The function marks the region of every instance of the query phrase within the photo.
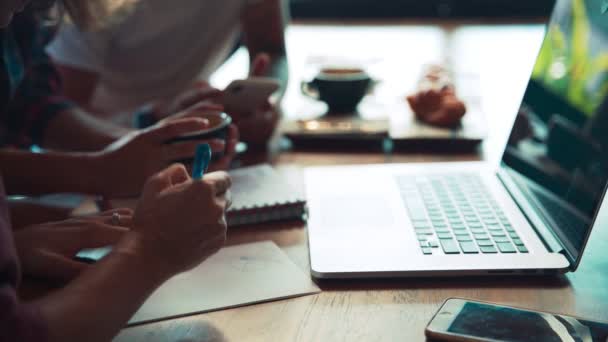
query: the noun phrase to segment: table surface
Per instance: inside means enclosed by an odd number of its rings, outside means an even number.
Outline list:
[[[444,300],[450,297],[461,297],[591,318],[608,321],[608,259],[603,251],[608,248],[608,227],[603,226],[595,228],[579,271],[564,276],[548,278],[479,278],[360,280],[320,282],[321,294],[215,312],[125,329],[115,340],[122,341],[415,341],[424,340],[424,328]],[[297,107],[300,81],[306,77],[311,60],[325,56],[354,58],[369,64],[372,71],[385,85],[384,98],[390,101],[400,98],[413,88],[422,65],[431,62],[449,62],[457,72],[473,74],[479,81],[479,94],[488,123],[488,137],[478,151],[464,154],[431,154],[418,151],[414,153],[297,152],[287,151],[253,156],[257,160],[270,162],[287,175],[294,187],[303,187],[302,168],[313,165],[395,163],[475,160],[498,161],[517,107],[520,101],[543,35],[543,25],[537,24],[438,23],[384,22],[380,24],[326,23],[318,24],[302,23],[291,25],[287,34],[291,81],[284,106],[287,119],[298,116],[289,109]],[[228,244],[232,245],[257,241],[272,240],[285,251],[302,270],[309,272],[306,226],[301,223],[282,223],[234,229],[229,232]],[[226,85],[230,79],[246,74],[247,55],[239,51],[211,81],[218,86]]]

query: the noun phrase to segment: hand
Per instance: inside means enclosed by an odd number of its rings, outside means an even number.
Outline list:
[[[225,211],[229,204],[229,189],[231,181],[227,173],[221,172],[208,174],[200,181],[192,180],[183,165],[175,164],[151,178],[146,184],[142,195],[137,205],[129,238],[130,243],[122,247],[129,254],[143,257],[169,274],[176,274],[196,266],[223,246],[226,238],[226,230]]]
[[[23,273],[30,276],[51,278],[64,281],[75,277],[87,268],[88,264],[74,260],[74,256],[81,250],[87,248],[98,248],[114,244],[122,238],[128,230],[127,226],[131,225],[132,211],[128,209],[118,209],[90,216],[73,218],[68,220],[29,226],[14,232],[15,242]],[[119,213],[121,220],[118,227],[113,217],[113,213]]]
[[[269,102],[258,108],[252,108],[251,112],[247,113],[240,113],[232,112],[228,113],[233,119],[239,130],[241,140],[253,146],[263,146],[270,140],[279,122],[281,116],[277,107]],[[258,53],[251,63],[249,77],[258,77],[266,75],[269,70],[271,62],[270,56],[266,53]]]
[[[266,104],[266,105],[253,111],[250,113],[228,113],[233,119],[239,130],[241,140],[253,146],[263,146],[271,139],[278,125],[281,116],[277,107],[269,103]]]
[[[239,130],[236,125],[233,124],[228,127],[228,135],[225,144],[224,155],[220,159],[215,161],[210,164],[209,168],[209,172],[220,171],[227,171],[236,155],[236,147],[239,141]]]
[[[102,185],[98,192],[107,197],[127,197],[139,194],[146,179],[174,162],[180,160],[191,159],[195,156],[196,147],[203,142],[209,143],[214,151],[224,150],[225,142],[215,139],[208,141],[189,141],[177,143],[165,144],[168,140],[180,136],[190,134],[208,127],[208,121],[198,118],[181,118],[163,121],[145,130],[133,131],[109,146],[103,151],[94,157],[96,168],[99,173],[98,179],[103,180]]]
[[[225,140],[215,139],[207,141],[211,147],[213,153],[224,153],[221,159],[213,161],[209,166],[209,172],[218,171],[227,171],[236,155],[236,146],[239,141],[239,128],[233,124],[229,126],[227,136]],[[167,118],[161,121],[160,124],[167,123],[181,118],[192,117],[196,117],[197,114],[208,110],[208,104],[204,103],[197,103],[188,110],[184,112]]]
[[[250,66],[249,77],[261,77],[267,74],[270,68],[271,62],[271,58],[269,54],[265,53],[258,53],[253,60]]]
[[[211,109],[221,111],[222,109],[217,100],[221,93],[218,89],[211,87],[206,81],[198,81],[193,84],[192,87],[179,94],[175,97],[171,99],[163,100],[156,102],[152,107],[152,111],[154,116],[157,121],[167,118],[177,113],[186,111],[195,105],[205,104]]]

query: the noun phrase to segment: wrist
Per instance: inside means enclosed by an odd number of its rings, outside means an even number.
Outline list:
[[[87,175],[82,178],[88,182],[90,191],[88,193],[105,197],[106,198],[111,198],[120,197],[120,192],[121,184],[117,179],[119,171],[117,168],[117,159],[112,150],[105,150],[89,154],[87,162],[87,171],[82,173]]]
[[[139,231],[131,230],[126,235],[112,251],[120,257],[128,260],[139,267],[138,272],[142,274],[144,273],[156,280],[163,282],[170,278],[177,273],[174,267],[163,258],[162,250],[156,248],[146,236]]]
[[[79,156],[78,161],[79,166],[80,166],[72,177],[78,183],[78,187],[82,193],[94,195],[107,195],[107,191],[108,187],[105,183],[108,178],[108,174],[104,174],[103,167],[105,163],[102,152],[92,152],[90,153],[84,153]]]

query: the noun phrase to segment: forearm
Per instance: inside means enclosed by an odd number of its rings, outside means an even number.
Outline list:
[[[46,222],[59,221],[68,219],[74,208],[63,207],[59,206],[46,205],[38,202],[34,199],[29,198],[19,199],[10,199],[10,197],[8,202],[12,225],[13,229],[18,229],[35,224],[41,224]]]
[[[245,45],[247,46],[252,63],[259,53],[266,53],[271,57],[270,66],[267,70],[265,76],[276,78],[280,80],[283,86],[282,91],[284,92],[287,86],[288,76],[288,70],[287,55],[285,39],[285,30],[290,20],[287,1],[283,0],[266,0],[259,1],[248,6],[242,18],[242,23]]]
[[[81,109],[71,109],[60,113],[50,122],[45,132],[44,145],[45,148],[69,150],[74,151],[91,151],[100,150],[131,131],[124,127],[96,117],[88,113]]]
[[[89,153],[59,153],[53,152],[38,154],[20,150],[8,149],[0,149],[0,162],[8,194],[25,195],[37,195],[49,193],[68,192],[94,194],[100,194],[104,187],[100,183],[104,178],[95,176],[99,173],[99,165],[103,164],[98,160],[97,154]]]
[[[165,281],[169,278],[171,274],[155,263],[136,252],[125,245],[133,242],[128,235],[108,256],[84,273],[69,285],[36,303],[40,308],[42,315],[48,326],[50,341],[109,341],[119,332],[152,292]]]

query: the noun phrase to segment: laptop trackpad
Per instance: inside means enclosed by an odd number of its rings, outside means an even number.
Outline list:
[[[341,196],[325,196],[321,198],[322,226],[327,227],[342,227],[346,228],[361,227],[369,228],[372,227],[381,227],[392,226],[394,219],[389,206],[388,207],[386,196],[376,196],[372,195],[360,196],[350,194]]]

